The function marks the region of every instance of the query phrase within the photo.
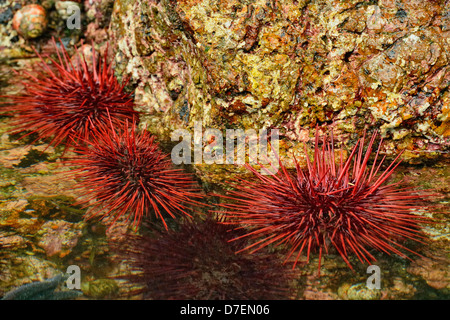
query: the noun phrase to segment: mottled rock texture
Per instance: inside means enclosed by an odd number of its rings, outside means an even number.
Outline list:
[[[279,128],[284,142],[280,145],[288,155],[302,149],[298,145],[311,139],[316,125],[325,130],[334,129],[335,137],[347,147],[352,145],[365,129],[379,129],[386,141],[385,153],[393,155],[406,148],[403,158],[412,164],[443,157],[448,153],[450,142],[450,1],[396,0],[362,1],[310,0],[226,0],[116,0],[110,27],[116,55],[116,74],[130,77],[137,88],[136,97],[143,120],[162,139],[168,139],[175,128],[193,129],[194,121],[201,121],[204,127],[221,129],[232,128],[252,129]]]

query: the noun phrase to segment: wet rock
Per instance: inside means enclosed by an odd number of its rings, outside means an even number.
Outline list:
[[[61,18],[62,19],[66,20],[77,11],[81,11],[81,4],[75,1],[56,1],[55,3],[55,7],[58,13]]]
[[[77,245],[79,239],[83,234],[83,229],[84,223],[71,223],[61,220],[57,220],[53,221],[49,221],[43,224],[38,234],[40,237],[38,245],[45,250],[47,257],[58,256],[62,258],[71,253],[72,249]]]
[[[48,159],[48,153],[43,151],[46,149],[46,146],[40,146],[34,147],[27,145],[29,146],[20,146],[13,148],[8,148],[10,149],[0,151],[0,164],[7,168],[20,167],[27,167],[31,165]]]
[[[364,64],[360,70],[360,74],[366,83],[366,86],[376,90],[380,85],[395,92],[397,92],[403,86],[405,79],[405,73],[401,67],[387,61],[385,52],[374,58],[369,60]]]
[[[2,8],[0,11],[0,24],[7,24],[13,17],[13,13],[14,15],[12,8],[8,7],[6,8]]]
[[[293,153],[301,143],[311,139],[311,135],[305,136],[305,130],[316,125],[335,130],[335,138],[349,148],[351,144],[350,137],[360,136],[365,128],[380,129],[387,143],[386,153],[394,157],[401,149],[409,149],[403,156],[404,160],[414,163],[444,157],[450,146],[448,123],[446,116],[446,97],[449,91],[449,44],[444,30],[449,8],[443,2],[403,1],[380,1],[376,4],[357,1],[278,1],[274,3],[259,0],[247,5],[238,1],[220,2],[207,0],[197,1],[159,1],[121,0],[115,2],[110,31],[116,53],[117,75],[131,76],[131,81],[136,87],[136,98],[139,109],[144,112],[142,120],[162,140],[169,141],[171,132],[178,128],[193,129],[195,121],[202,121],[203,127],[256,129],[275,127],[281,129],[287,154]]]
[[[62,169],[60,170],[54,170],[51,175],[31,175],[24,177],[20,185],[20,186],[24,188],[25,196],[30,196],[34,195],[43,196],[49,196],[64,195],[78,197],[76,190],[74,190],[75,181],[67,178],[67,174],[66,170]]]
[[[111,279],[98,279],[90,281],[84,282],[81,285],[81,289],[84,294],[89,297],[96,299],[103,299],[116,297],[119,291],[119,287],[116,281]]]
[[[5,235],[1,233],[0,234],[0,247],[3,251],[7,248],[13,248],[17,249],[24,248],[28,245],[29,241],[23,237],[19,235]]]
[[[393,284],[391,288],[389,288],[390,294],[393,296],[392,299],[413,299],[414,295],[417,291],[417,290],[413,285],[413,284],[407,282],[404,278],[398,277],[394,279],[393,280]]]
[[[435,252],[429,257],[422,257],[414,261],[408,268],[408,272],[422,277],[430,287],[440,290],[445,289],[450,293],[450,275],[448,265],[448,260],[444,251],[443,253],[439,254]]]
[[[18,256],[10,260],[8,265],[3,268],[0,277],[0,296],[4,295],[7,292],[28,283],[36,281],[42,281],[46,279],[51,278],[61,273],[55,264],[51,262],[32,255],[26,255],[22,256]]]
[[[350,286],[346,292],[346,296],[348,300],[379,300],[381,297],[381,290],[377,289],[369,289],[366,284],[367,283],[361,283]]]

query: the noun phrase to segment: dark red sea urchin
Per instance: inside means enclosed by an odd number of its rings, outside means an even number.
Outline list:
[[[36,132],[39,138],[51,138],[51,144],[58,145],[64,142],[69,146],[81,138],[89,140],[94,129],[110,129],[110,120],[115,127],[122,127],[126,122],[136,121],[138,113],[133,110],[133,99],[129,93],[123,92],[127,81],[120,84],[114,75],[111,65],[107,60],[106,50],[104,56],[99,58],[97,53],[92,48],[92,66],[88,65],[85,55],[81,52],[76,62],[72,61],[62,43],[59,49],[54,39],[53,44],[57,56],[56,60],[49,58],[51,65],[47,64],[43,56],[36,52],[40,60],[39,69],[30,72],[24,71],[23,80],[20,81],[24,88],[19,94],[7,96],[8,102],[3,110],[15,115],[13,122],[15,134],[29,132],[23,136]]]
[[[101,217],[104,222],[111,225],[122,216],[132,220],[135,226],[139,225],[143,216],[152,212],[162,221],[167,228],[164,218],[165,212],[174,218],[176,214],[189,215],[188,211],[192,206],[201,205],[199,201],[203,196],[195,185],[191,175],[178,168],[174,168],[170,157],[162,152],[151,134],[145,130],[137,132],[133,124],[130,129],[127,124],[123,129],[115,131],[111,130],[98,130],[89,144],[79,144],[75,151],[80,155],[68,162],[79,167],[73,170],[75,176],[81,180],[79,187],[87,199],[84,201],[92,205],[88,211],[87,217]]]
[[[322,252],[328,253],[329,247],[334,247],[350,268],[349,254],[355,254],[362,263],[375,261],[370,248],[390,254],[394,253],[406,258],[402,251],[415,252],[404,246],[403,240],[409,239],[421,242],[424,237],[420,232],[419,223],[429,222],[428,218],[418,216],[410,212],[420,208],[424,198],[430,194],[415,192],[409,187],[402,186],[402,182],[386,183],[400,163],[399,156],[383,171],[385,157],[380,161],[380,146],[375,154],[371,165],[368,164],[377,134],[373,135],[364,154],[364,138],[360,139],[344,163],[342,155],[337,159],[333,145],[333,138],[319,146],[317,132],[313,162],[307,157],[307,169],[302,169],[296,160],[296,171],[290,174],[280,161],[280,170],[274,175],[263,175],[251,166],[246,165],[256,178],[253,182],[240,178],[234,186],[235,190],[223,196],[228,202],[222,204],[231,223],[239,224],[248,231],[243,237],[254,239],[254,243],[243,249],[255,252],[268,245],[289,244],[291,249],[285,261],[294,258],[294,268],[302,253],[306,253],[308,262],[311,251],[319,249],[319,271]]]
[[[295,273],[288,267],[284,265],[277,255],[262,250],[253,256],[247,253],[234,254],[247,245],[247,241],[242,239],[230,242],[232,238],[241,235],[241,231],[229,230],[228,226],[219,223],[209,216],[205,221],[195,221],[191,219],[183,222],[177,230],[170,229],[166,232],[155,231],[153,237],[133,235],[128,235],[123,244],[115,244],[119,247],[117,258],[128,266],[120,278],[126,280],[135,287],[142,287],[131,294],[142,293],[144,299],[175,299],[179,300],[192,299],[225,300],[246,299],[290,299],[292,281]]]

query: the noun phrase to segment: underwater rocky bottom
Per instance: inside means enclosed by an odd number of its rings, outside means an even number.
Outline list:
[[[13,299],[136,299],[149,298],[142,290],[120,279],[120,275],[134,275],[136,270],[127,269],[127,262],[115,259],[114,243],[124,243],[124,233],[134,233],[126,223],[117,223],[109,229],[95,219],[83,220],[86,209],[76,205],[77,194],[74,188],[78,182],[66,175],[68,169],[61,160],[63,147],[49,147],[45,141],[38,141],[31,145],[32,137],[19,142],[7,134],[10,118],[4,116],[0,121],[0,245],[0,296]],[[301,258],[293,275],[287,271],[291,291],[286,299],[446,299],[450,298],[449,285],[449,224],[445,213],[448,209],[450,178],[450,168],[448,162],[439,162],[427,165],[401,165],[394,174],[393,180],[405,179],[406,184],[414,185],[418,189],[431,189],[438,195],[432,201],[434,206],[432,215],[443,223],[425,226],[424,231],[428,238],[426,244],[407,243],[410,248],[422,256],[409,255],[412,261],[397,256],[374,252],[376,264],[381,269],[380,290],[369,290],[366,284],[371,273],[367,270],[368,264],[362,264],[353,256],[350,261],[354,268],[352,272],[338,253],[332,250],[323,256],[318,276],[319,256],[317,252],[311,254],[309,263],[304,263],[306,258]],[[67,272],[70,265],[79,267],[81,279],[81,289],[75,291],[66,289]],[[160,232],[164,229],[160,221],[153,220],[149,225],[143,224],[140,228],[140,234],[151,237],[153,228]],[[265,269],[267,265],[255,263],[252,267],[253,276],[256,269]],[[268,254],[277,257],[281,248],[272,248]],[[168,225],[176,229],[180,220],[169,220]],[[229,279],[223,279],[223,285],[229,285]],[[267,291],[267,287],[261,287],[261,295]],[[257,289],[253,296],[261,298]],[[151,281],[158,286],[158,277]],[[270,295],[279,299],[283,295]],[[429,211],[420,214],[431,215]]]
[[[66,9],[73,1],[39,1],[45,8],[39,11],[40,23],[48,10],[48,29],[39,28],[43,37],[30,40],[23,27],[37,28],[36,24],[19,24],[20,29],[13,30],[14,15],[27,1],[6,0],[0,3],[0,94],[23,92],[9,84],[10,66],[26,69],[35,59],[31,43],[41,52],[52,50],[50,37],[61,38],[65,46],[86,38],[102,48],[109,40],[115,57],[114,71],[122,77],[131,76],[131,85],[137,85],[134,97],[154,114],[143,122],[158,124],[148,127],[164,139],[181,120],[191,126],[203,113],[206,126],[249,127],[279,123],[293,144],[286,143],[281,153],[301,155],[300,145],[310,136],[309,127],[316,123],[331,123],[347,136],[358,134],[368,123],[370,131],[379,124],[382,133],[393,133],[388,149],[391,153],[403,145],[410,160],[423,165],[402,164],[394,171],[392,181],[402,180],[418,189],[429,189],[436,194],[429,210],[420,210],[415,214],[436,219],[440,223],[423,226],[426,239],[423,243],[407,241],[404,246],[421,255],[407,254],[411,260],[370,250],[380,273],[380,289],[369,289],[367,281],[373,274],[351,254],[348,263],[331,247],[321,260],[317,251],[300,258],[294,270],[284,264],[284,247],[269,246],[264,252],[233,254],[242,249],[240,241],[229,241],[231,235],[239,238],[239,232],[228,232],[215,224],[186,225],[184,219],[168,220],[170,238],[156,238],[166,233],[160,219],[142,224],[136,237],[136,230],[120,220],[110,228],[95,219],[85,220],[86,209],[77,204],[79,181],[67,175],[63,146],[49,146],[49,141],[32,134],[21,140],[10,132],[12,118],[0,115],[0,297],[7,299],[145,299],[174,297],[216,299],[226,298],[277,299],[449,299],[449,197],[450,173],[448,155],[448,136],[449,68],[448,63],[449,1],[254,1],[244,5],[242,1],[186,1],[120,0],[84,1],[82,7],[83,29],[67,30]],[[202,166],[203,192],[220,193],[224,173],[216,166]],[[39,115],[30,120],[27,108],[18,104],[11,109],[24,115],[22,126],[45,123]],[[152,289],[131,285],[129,281],[140,280],[139,267],[148,271],[144,279]],[[65,139],[70,131],[52,127],[46,132]],[[81,282],[78,290],[66,286],[78,270]],[[40,101],[32,91],[15,102]],[[109,78],[119,96],[127,98],[114,80],[105,73],[103,79]],[[186,265],[196,268],[186,273]],[[216,199],[210,198],[210,204],[214,207]],[[49,94],[46,102],[54,102]]]

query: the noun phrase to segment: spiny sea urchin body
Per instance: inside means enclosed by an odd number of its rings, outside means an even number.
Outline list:
[[[204,221],[198,221],[188,220],[181,224],[177,230],[170,229],[166,232],[156,232],[153,237],[130,235],[118,251],[118,258],[127,264],[128,268],[122,278],[128,280],[131,284],[144,287],[141,291],[145,299],[176,299],[180,300],[189,299],[227,300],[242,299],[286,299],[290,297],[290,287],[294,272],[283,264],[276,254],[268,253],[263,250],[253,255],[246,253],[234,254],[247,245],[245,240],[234,241],[230,242],[231,239],[241,235],[240,231],[232,230],[212,218],[208,218]]]
[[[51,144],[58,145],[64,142],[69,146],[80,139],[89,140],[96,129],[105,130],[111,128],[110,122],[116,127],[122,127],[127,122],[137,121],[139,115],[133,108],[133,101],[132,96],[124,91],[125,80],[121,85],[113,74],[112,66],[107,62],[107,54],[99,58],[97,53],[92,48],[92,65],[88,64],[82,52],[76,61],[71,60],[67,51],[61,43],[60,48],[53,39],[53,44],[57,57],[56,61],[50,57],[51,65],[47,64],[43,56],[36,52],[40,60],[39,69],[29,72],[25,71],[21,82],[24,88],[19,94],[7,97],[9,101],[3,110],[12,113],[15,117],[13,124],[15,128],[15,133],[34,132],[38,134],[39,138],[51,138]]]
[[[192,176],[181,169],[174,168],[170,157],[162,152],[151,134],[146,129],[137,133],[134,124],[130,129],[127,124],[123,129],[116,132],[112,130],[102,131],[98,129],[90,144],[80,144],[75,150],[80,156],[73,159],[72,163],[78,167],[74,172],[77,178],[81,180],[79,185],[84,195],[94,202],[88,213],[88,217],[101,217],[106,224],[113,224],[118,219],[123,216],[137,227],[144,215],[153,214],[167,226],[164,217],[179,215],[191,216],[188,212],[191,208],[201,204],[200,200],[203,196],[196,186]]]
[[[390,254],[394,253],[406,258],[404,251],[414,252],[403,245],[403,240],[409,239],[421,242],[423,238],[419,227],[419,223],[430,222],[427,218],[416,215],[412,212],[421,208],[424,200],[429,194],[414,192],[413,188],[402,186],[402,182],[386,183],[399,164],[399,156],[383,170],[385,157],[380,160],[380,146],[374,155],[372,150],[377,134],[373,135],[364,154],[364,138],[360,139],[345,162],[342,155],[336,157],[332,139],[319,147],[317,131],[313,162],[307,157],[307,168],[303,170],[296,161],[295,172],[291,173],[280,163],[280,170],[274,175],[263,175],[247,164],[247,168],[252,172],[255,179],[251,182],[241,178],[234,185],[235,189],[222,197],[228,201],[221,205],[225,210],[230,223],[238,224],[249,231],[244,237],[253,239],[254,243],[243,249],[255,252],[270,244],[278,245],[287,244],[291,247],[287,259],[293,259],[295,265],[302,254],[306,253],[308,262],[312,251],[319,251],[319,271],[322,252],[328,253],[329,247],[334,247],[350,268],[349,256],[353,254],[363,263],[375,261],[372,249]]]

